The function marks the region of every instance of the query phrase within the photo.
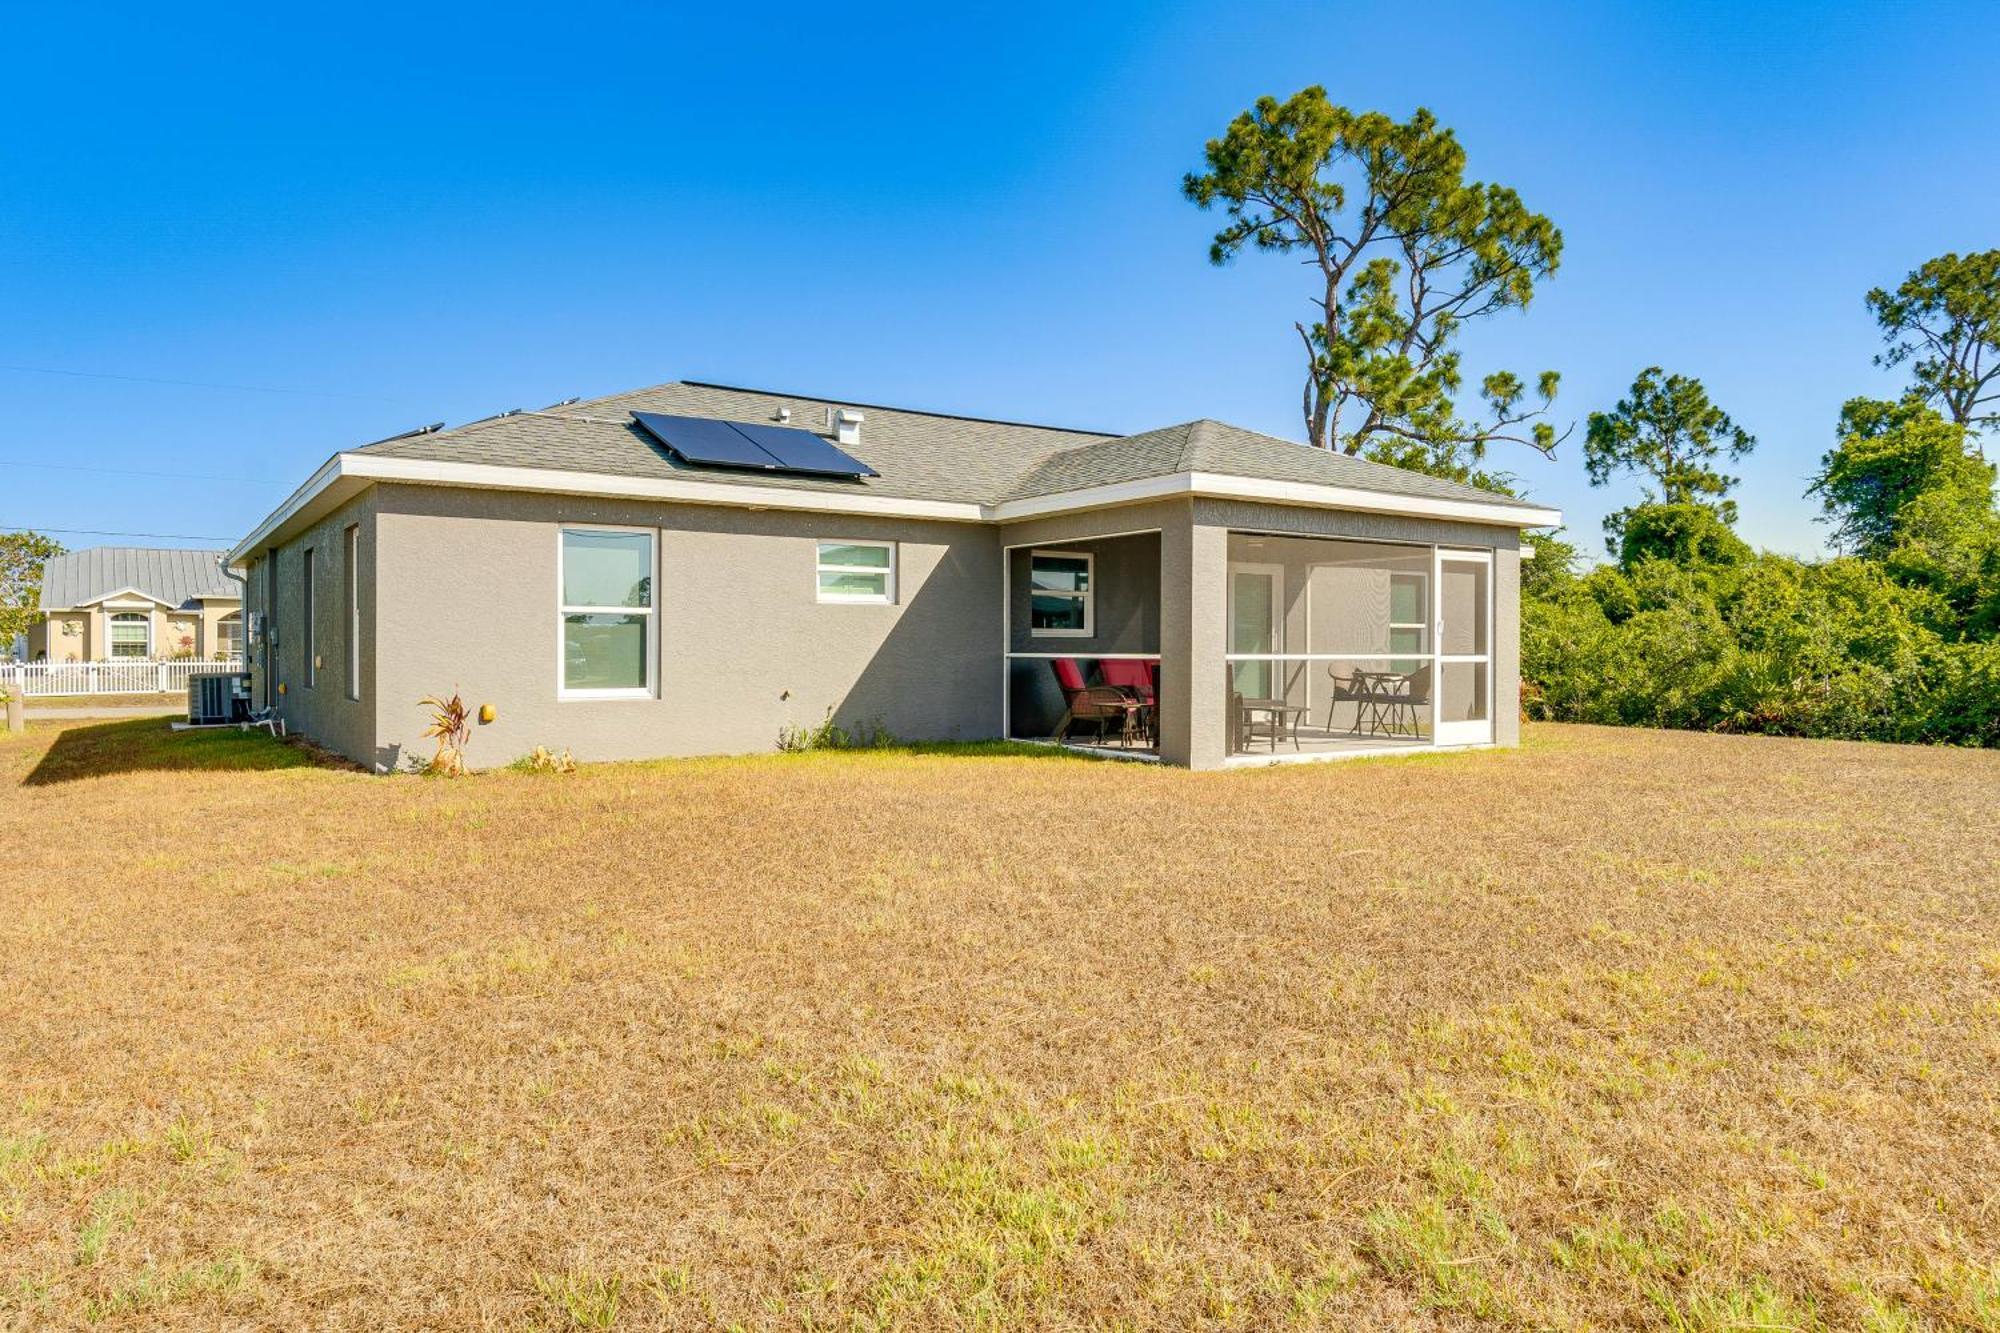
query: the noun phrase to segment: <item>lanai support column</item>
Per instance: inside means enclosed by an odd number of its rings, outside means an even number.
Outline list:
[[[1163,760],[1197,770],[1221,768],[1227,751],[1226,645],[1227,529],[1194,523],[1191,505],[1183,520],[1163,526],[1161,541],[1161,690],[1160,749]]]

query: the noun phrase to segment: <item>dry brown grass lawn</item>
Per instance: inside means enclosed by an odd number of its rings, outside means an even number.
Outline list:
[[[154,722],[0,736],[0,830],[9,884],[0,933],[0,1325],[379,1329],[1007,1327],[1954,1329],[2000,1328],[2000,754],[1541,726],[1522,751],[1203,775],[1049,757],[868,754],[600,767],[562,778],[502,772],[451,782],[332,772],[261,736],[166,736]]]

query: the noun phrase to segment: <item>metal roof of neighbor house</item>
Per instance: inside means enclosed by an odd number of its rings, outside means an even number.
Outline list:
[[[96,547],[67,553],[49,560],[44,566],[40,605],[47,609],[74,608],[131,588],[176,608],[189,607],[200,598],[239,598],[242,587],[223,573],[216,561],[222,552],[202,550],[110,547]]]
[[[691,382],[678,382],[563,407],[486,419],[460,428],[370,444],[352,452],[403,458],[645,477],[696,477],[707,482],[978,504],[986,504],[1192,471],[1364,490],[1388,495],[1474,501],[1533,510],[1539,505],[1204,419],[1128,436],[865,405]],[[865,415],[859,443],[846,449],[881,475],[853,480],[694,468],[677,461],[630,421],[630,412],[645,411],[768,424],[784,409],[794,427],[823,432],[828,409],[857,406]]]

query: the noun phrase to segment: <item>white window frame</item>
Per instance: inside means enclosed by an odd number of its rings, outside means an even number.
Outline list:
[[[1434,594],[1434,571],[1398,571],[1390,571],[1390,617],[1386,625],[1392,639],[1396,630],[1418,630],[1422,636],[1427,650],[1403,655],[1390,654],[1390,662],[1414,661],[1429,658],[1435,650],[1431,642],[1434,616],[1430,614],[1430,604]],[[1396,621],[1393,617],[1395,578],[1418,579],[1424,606],[1423,618],[1413,621]]]
[[[660,645],[657,610],[660,593],[660,534],[655,528],[565,522],[556,527],[556,568],[557,612],[554,618],[557,694],[560,701],[591,701],[651,699],[656,694]],[[643,607],[603,607],[570,605],[563,600],[566,534],[595,532],[643,536],[648,540],[649,604]],[[647,619],[647,640],[644,654],[646,677],[644,686],[601,689],[569,689],[566,684],[566,616],[574,614],[644,615]]]
[[[118,646],[114,629],[120,618],[128,616],[138,617],[144,624],[146,635],[141,653],[137,655],[137,660],[150,660],[153,656],[153,617],[151,611],[117,610],[106,613],[104,651],[106,660],[130,660],[130,655],[120,655],[116,650]]]
[[[1044,548],[1030,549],[1027,583],[1029,638],[1094,638],[1094,602],[1097,586],[1093,552]],[[1083,560],[1086,565],[1086,588],[1081,592],[1039,590],[1034,586],[1033,565],[1036,558],[1044,556]],[[1033,600],[1037,595],[1079,599],[1083,607],[1083,628],[1054,628],[1036,627],[1033,622]]]
[[[815,545],[814,588],[817,603],[825,604],[849,604],[892,605],[896,603],[898,591],[898,542],[875,539],[816,538]],[[830,592],[822,588],[819,577],[824,573],[857,573],[873,575],[886,573],[884,595]],[[822,548],[833,545],[874,547],[885,550],[889,556],[886,567],[826,563],[821,557]]]
[[[346,696],[349,701],[361,701],[360,642],[361,615],[360,609],[359,524],[346,527],[344,534],[344,558],[347,598],[347,669]]]
[[[218,655],[231,660],[240,660],[246,657],[246,631],[245,611],[226,612],[215,621],[215,644],[210,655]],[[235,631],[232,650],[232,639],[228,631],[233,627]]]

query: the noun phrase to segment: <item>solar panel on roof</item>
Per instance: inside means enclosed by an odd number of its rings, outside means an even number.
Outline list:
[[[732,423],[737,430],[780,460],[789,470],[817,474],[855,477],[880,475],[876,471],[846,453],[822,437],[806,430],[753,423]]]
[[[634,411],[634,422],[683,461],[693,464],[773,472],[855,478],[880,475],[813,433],[799,429]]]
[[[780,461],[722,421],[644,412],[633,412],[634,420],[648,433],[688,463],[778,471],[784,470]]]

